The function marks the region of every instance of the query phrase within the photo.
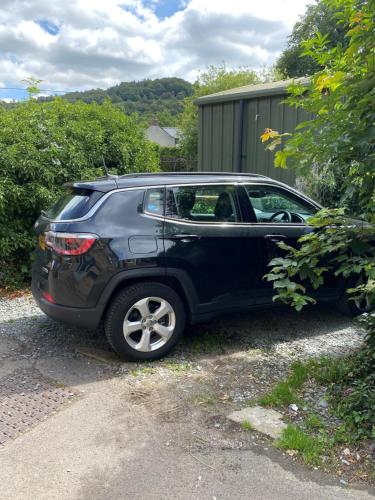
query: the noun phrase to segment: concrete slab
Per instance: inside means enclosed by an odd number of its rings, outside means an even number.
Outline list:
[[[276,439],[282,436],[282,431],[288,426],[282,421],[282,414],[272,409],[269,409],[258,406],[244,408],[239,411],[232,412],[228,417],[232,421],[240,423],[248,420],[254,429]]]

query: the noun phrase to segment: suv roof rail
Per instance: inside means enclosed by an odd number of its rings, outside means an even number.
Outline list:
[[[220,176],[232,176],[251,177],[268,178],[267,176],[259,174],[251,173],[226,172],[205,172],[148,172],[142,173],[124,174],[118,177],[121,177],[119,178],[130,177],[156,176],[179,176],[184,175],[188,176],[190,175],[195,176],[195,175],[199,176],[200,175],[205,176],[209,175]]]

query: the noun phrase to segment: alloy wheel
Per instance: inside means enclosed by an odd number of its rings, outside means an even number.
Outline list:
[[[175,313],[170,303],[159,297],[145,297],[133,304],[126,314],[123,324],[123,332],[126,342],[134,349],[141,352],[148,352],[157,350],[164,346],[169,340],[173,334],[176,324],[176,320]]]

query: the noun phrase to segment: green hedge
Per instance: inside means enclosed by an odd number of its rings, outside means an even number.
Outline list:
[[[18,105],[11,109],[0,108],[0,286],[13,286],[29,276],[31,257],[34,246],[34,237],[33,226],[41,210],[47,208],[61,193],[63,183],[81,179],[91,179],[103,175],[102,154],[110,171],[119,174],[143,171],[158,171],[158,154],[154,145],[145,139],[143,130],[135,116],[127,116],[108,102],[101,104],[69,103],[59,98],[51,102],[41,103],[30,101]]]

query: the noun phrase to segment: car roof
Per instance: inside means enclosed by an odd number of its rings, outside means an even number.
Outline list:
[[[164,185],[196,184],[197,183],[218,183],[245,182],[270,181],[276,184],[281,184],[268,177],[257,174],[252,174],[224,172],[183,172],[176,173],[165,172],[161,173],[148,173],[130,174],[119,176],[109,176],[96,179],[92,181],[84,181],[65,184],[70,187],[85,189],[89,189],[106,192],[116,189],[123,188]]]

